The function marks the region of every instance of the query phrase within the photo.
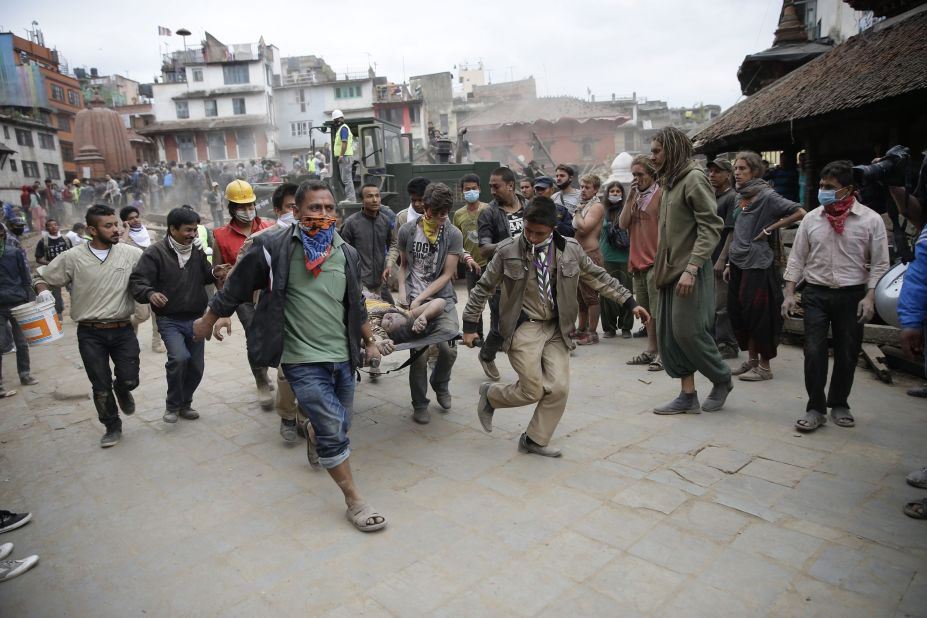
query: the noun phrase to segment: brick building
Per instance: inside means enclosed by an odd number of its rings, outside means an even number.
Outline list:
[[[14,59],[15,64],[32,63],[38,66],[44,81],[49,106],[50,118],[55,127],[59,144],[65,180],[70,180],[77,176],[77,168],[74,161],[75,154],[73,133],[75,116],[84,106],[84,99],[78,80],[69,74],[57,50],[45,47],[43,34],[37,29],[31,32],[32,41],[11,34]]]

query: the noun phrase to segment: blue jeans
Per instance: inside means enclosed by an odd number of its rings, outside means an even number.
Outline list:
[[[200,383],[204,372],[204,356],[205,342],[195,342],[193,338],[193,320],[181,320],[157,315],[158,330],[167,351],[166,374],[167,388],[166,411],[178,412],[191,406],[194,392]]]
[[[338,363],[321,363],[287,364],[282,365],[283,371],[295,394],[300,407],[305,411],[315,433],[317,441],[316,447],[320,463],[326,469],[334,468],[347,460],[350,455],[350,442],[347,434],[350,429],[355,385],[354,377],[349,360]]]

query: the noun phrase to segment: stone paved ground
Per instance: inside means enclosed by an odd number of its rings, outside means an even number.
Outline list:
[[[33,511],[34,522],[1,538],[16,543],[16,556],[38,553],[42,560],[30,573],[0,585],[0,613],[6,616],[548,615],[659,616],[927,616],[927,523],[904,517],[901,504],[926,492],[905,485],[904,474],[927,463],[927,412],[923,402],[904,396],[911,381],[887,387],[860,369],[852,401],[860,425],[854,429],[827,427],[807,437],[790,429],[803,405],[801,351],[785,346],[775,364],[776,380],[759,384],[738,383],[724,413],[665,418],[651,415],[650,407],[675,395],[677,383],[623,363],[640,344],[617,338],[575,353],[569,406],[554,442],[566,455],[555,461],[517,453],[515,441],[529,418],[528,409],[499,411],[493,435],[482,433],[474,412],[481,375],[473,350],[461,350],[452,385],[455,409],[423,427],[411,423],[406,373],[358,386],[353,433],[355,475],[371,502],[389,516],[389,529],[373,536],[354,531],[345,519],[339,494],[325,473],[309,470],[302,448],[283,445],[276,416],[257,408],[239,330],[231,341],[207,346],[207,380],[194,401],[202,420],[163,425],[163,357],[149,351],[147,325],[142,330],[143,383],[136,394],[140,411],[126,421],[122,443],[105,451],[97,447],[101,431],[89,399],[56,401],[53,392],[87,392],[70,321],[65,340],[32,350],[39,383],[0,403],[0,508]],[[502,356],[503,378],[514,375]]]

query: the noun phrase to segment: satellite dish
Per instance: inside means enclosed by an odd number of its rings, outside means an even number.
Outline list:
[[[175,31],[175,34],[183,37],[192,35],[191,31],[185,28],[182,28]]]

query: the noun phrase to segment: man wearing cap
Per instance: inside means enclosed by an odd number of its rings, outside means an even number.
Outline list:
[[[723,273],[727,259],[731,232],[734,226],[734,213],[737,203],[736,194],[731,185],[733,167],[730,161],[722,156],[708,163],[707,169],[709,181],[714,190],[717,203],[717,213],[725,221],[719,242],[712,256],[715,282],[715,313],[714,338],[723,359],[737,358],[739,349],[727,311],[728,284],[723,278]]]
[[[533,418],[519,440],[519,451],[549,457],[560,457],[561,451],[548,445],[565,409],[569,390],[570,350],[575,346],[569,336],[578,315],[577,284],[581,282],[631,311],[645,323],[649,320],[649,313],[638,305],[630,292],[602,268],[594,264],[580,245],[573,239],[563,237],[555,231],[557,220],[554,203],[547,197],[537,197],[524,209],[524,231],[498,243],[483,275],[472,291],[463,313],[463,342],[472,348],[476,340],[477,323],[486,302],[499,287],[501,293],[499,329],[510,363],[518,375],[517,383],[504,385],[487,382],[481,386],[477,413],[484,430],[491,433],[494,410],[536,404]],[[511,276],[513,269],[518,276]]]
[[[344,187],[345,201],[356,202],[356,198],[353,179],[353,145],[354,137],[350,129],[344,122],[344,116],[340,109],[332,111],[332,119],[335,131],[334,146],[339,168],[339,176]]]
[[[246,240],[254,233],[272,226],[273,222],[264,220],[256,216],[256,197],[250,184],[242,180],[235,179],[226,186],[225,195],[231,220],[228,224],[214,230],[213,234],[217,251],[213,259],[214,265],[228,264],[234,266]],[[262,408],[269,410],[274,405],[273,390],[268,379],[266,367],[257,367],[252,364],[251,369],[255,379]],[[246,302],[237,307],[236,312],[245,330],[247,344],[250,348],[250,332],[255,310],[253,302]]]

